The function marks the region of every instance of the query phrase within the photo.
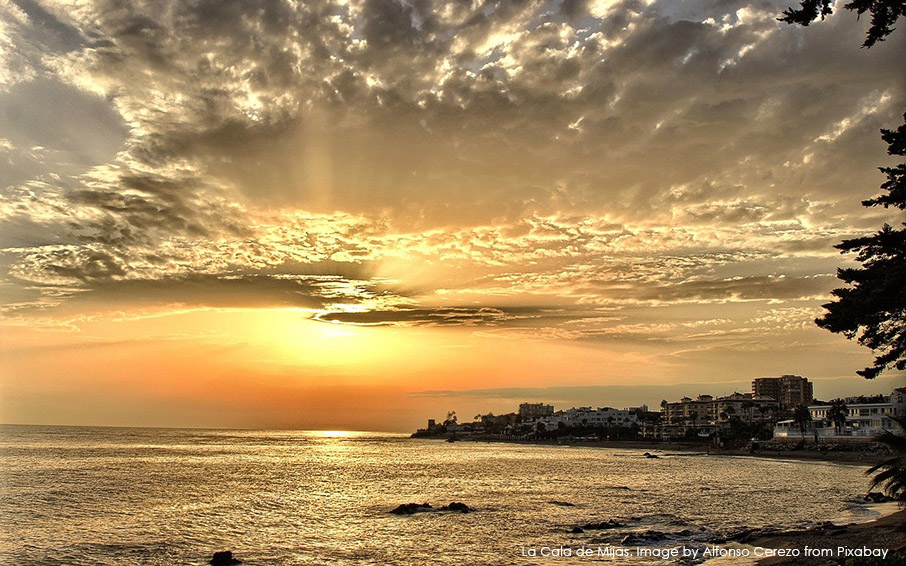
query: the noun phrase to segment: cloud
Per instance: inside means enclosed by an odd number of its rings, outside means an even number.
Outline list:
[[[4,156],[9,166],[0,171],[0,189],[49,173],[74,175],[84,172],[90,167],[110,161],[123,146],[128,136],[128,130],[119,115],[111,107],[108,101],[56,80],[42,79],[13,85],[5,92],[0,91],[0,129],[5,140],[4,147],[0,149],[0,156]]]
[[[684,396],[705,393],[715,395],[725,395],[737,391],[750,391],[751,383],[747,381],[731,381],[721,383],[716,391],[714,383],[682,383],[667,385],[637,385],[581,386],[527,387],[512,387],[462,390],[427,390],[414,392],[409,395],[418,398],[436,398],[457,401],[472,399],[507,401],[511,403],[513,412],[518,411],[518,404],[524,402],[542,402],[554,404],[558,410],[571,406],[601,406],[606,405],[621,408],[649,403],[649,410],[658,411],[660,407],[653,404],[662,399],[674,401]]]
[[[1,289],[12,305],[163,304],[297,306],[318,310],[318,319],[357,324],[460,326],[589,340],[678,340],[695,333],[681,321],[615,322],[637,308],[709,307],[708,320],[732,320],[711,330],[726,334],[752,331],[740,302],[808,309],[826,296],[838,259],[830,244],[877,224],[882,211],[862,211],[854,190],[868,196],[880,182],[874,167],[885,162],[877,130],[897,118],[905,96],[893,70],[903,67],[902,35],[865,53],[860,25],[841,14],[805,31],[775,21],[786,4],[771,2],[499,2],[480,4],[384,0],[345,2],[86,2],[73,7],[21,0],[10,6],[0,29],[0,131],[0,220],[3,237]]]
[[[404,306],[388,310],[373,309],[361,312],[338,312],[328,311],[318,314],[314,319],[325,322],[335,322],[366,325],[383,325],[387,324],[400,325],[456,326],[477,326],[528,325],[537,324],[541,319],[573,318],[577,315],[535,307],[506,307],[502,308],[490,307],[473,308],[464,306],[456,307],[417,308]]]

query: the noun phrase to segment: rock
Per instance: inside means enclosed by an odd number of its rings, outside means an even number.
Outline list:
[[[566,507],[572,507],[576,506],[574,504],[569,502],[552,500],[549,503],[554,505]]]
[[[583,529],[590,530],[602,530],[623,527],[625,525],[614,520],[615,519],[611,519],[605,522],[595,523],[589,523],[581,526]]]
[[[864,496],[864,500],[869,502],[880,503],[892,501],[889,497],[882,493],[878,492],[869,492]]]
[[[228,566],[240,564],[242,563],[242,561],[233,557],[232,551],[219,551],[214,553],[210,563],[213,566]]]
[[[451,502],[450,504],[440,509],[450,511],[458,511],[463,513],[467,513],[473,510],[469,506],[464,503],[458,502]]]
[[[411,515],[420,512],[424,512],[434,510],[430,504],[426,503],[410,503],[402,504],[390,511],[390,513],[400,515]],[[466,513],[473,511],[470,507],[464,503],[458,502],[451,502],[450,504],[436,509],[438,511],[446,511]]]
[[[651,459],[657,459],[660,457],[659,456],[651,454],[652,453],[646,452],[642,455],[646,458]]]
[[[764,527],[762,528],[745,528],[725,538],[726,541],[730,541],[742,543],[747,543],[758,538],[766,536],[772,536],[782,531],[774,527]]]
[[[569,532],[572,534],[580,534],[585,532],[585,530],[583,528],[576,526]]]
[[[658,531],[649,530],[642,533],[633,533],[628,535],[622,539],[621,544],[625,546],[641,545],[648,544],[652,542],[659,542],[666,539],[666,535],[662,532]]]
[[[407,504],[402,504],[390,511],[390,513],[400,515],[411,515],[417,512],[431,509],[431,505],[428,503],[405,503]]]

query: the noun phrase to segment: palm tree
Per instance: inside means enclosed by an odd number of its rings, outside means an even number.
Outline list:
[[[841,432],[845,426],[848,413],[848,407],[842,399],[836,399],[831,401],[831,405],[827,414],[828,419],[833,423],[837,432]]]
[[[798,405],[794,411],[794,421],[799,427],[802,436],[804,437],[812,420],[811,414],[808,408],[803,405]]]
[[[891,419],[899,425],[900,431],[886,430],[876,437],[877,441],[887,445],[893,455],[869,469],[866,473],[875,474],[872,479],[871,488],[882,487],[891,498],[906,502],[906,416],[896,416]]]

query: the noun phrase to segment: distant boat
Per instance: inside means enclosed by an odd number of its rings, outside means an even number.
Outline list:
[[[704,432],[700,432],[699,431],[698,436],[702,438],[706,438],[710,437],[710,433]]]

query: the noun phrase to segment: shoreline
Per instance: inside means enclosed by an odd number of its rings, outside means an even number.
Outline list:
[[[686,457],[698,455],[761,458],[784,460],[829,462],[847,465],[871,466],[887,456],[855,450],[851,451],[831,450],[825,451],[792,449],[786,450],[764,449],[750,450],[742,448],[735,449],[723,448],[716,448],[708,444],[677,442],[663,442],[638,440],[626,441],[578,441],[562,442],[555,439],[541,439],[533,440],[490,438],[460,438],[455,442],[488,443],[500,443],[549,446],[600,448],[639,450],[657,452],[662,455],[673,455]],[[423,437],[418,440],[427,440],[446,441],[447,437]]]
[[[838,525],[828,525],[808,530],[788,531],[760,535],[753,539],[744,543],[749,546],[778,549],[833,548],[846,547],[852,549],[864,547],[889,550],[886,561],[895,556],[902,560],[906,555],[906,509],[901,509],[867,522]],[[757,566],[777,566],[794,565],[817,566],[836,565],[841,564],[839,557],[784,557],[777,556],[761,558],[756,562]]]

